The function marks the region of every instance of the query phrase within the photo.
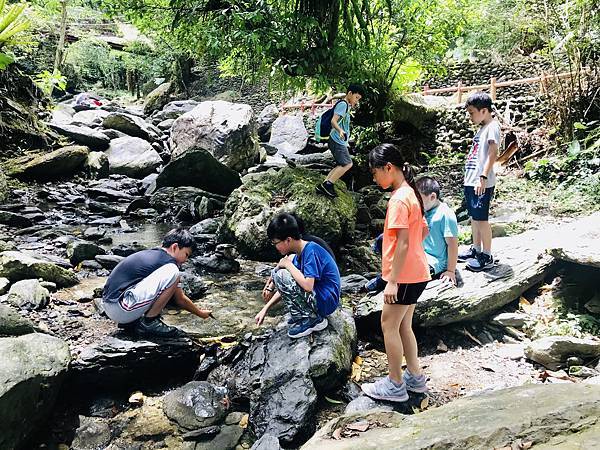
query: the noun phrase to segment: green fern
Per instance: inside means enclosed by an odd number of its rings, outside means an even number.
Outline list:
[[[30,23],[23,15],[23,13],[27,6],[27,3],[20,3],[9,6],[6,5],[6,0],[0,0],[0,70],[4,69],[8,65],[13,62],[13,58],[2,51],[3,47],[10,43],[12,39],[16,34],[25,30],[29,27]],[[5,6],[7,7],[5,12]]]

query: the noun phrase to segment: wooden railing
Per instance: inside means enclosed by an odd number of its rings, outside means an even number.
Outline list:
[[[462,94],[470,91],[479,90],[488,90],[493,100],[496,100],[497,92],[498,88],[513,86],[523,84],[534,84],[539,83],[543,93],[547,93],[549,82],[555,80],[571,77],[578,72],[567,72],[554,75],[550,75],[543,73],[540,76],[509,81],[497,82],[496,78],[492,77],[489,84],[472,85],[468,86],[463,86],[462,81],[459,81],[457,86],[444,88],[432,89],[425,85],[421,93],[423,95],[428,95],[448,93],[452,93],[457,92],[457,103],[462,103]],[[590,70],[583,71],[586,73]]]

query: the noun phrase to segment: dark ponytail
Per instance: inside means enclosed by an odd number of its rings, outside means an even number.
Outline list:
[[[417,188],[413,169],[411,165],[404,160],[398,148],[392,144],[380,144],[369,153],[369,162],[370,168],[383,168],[388,162],[401,170],[405,179],[411,188],[412,188],[420,206],[422,215],[424,215],[425,211],[422,199]]]

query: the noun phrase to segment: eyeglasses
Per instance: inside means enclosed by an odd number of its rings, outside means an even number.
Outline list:
[[[280,243],[285,241],[277,240],[278,241],[273,240],[271,241],[272,245],[276,246]]]

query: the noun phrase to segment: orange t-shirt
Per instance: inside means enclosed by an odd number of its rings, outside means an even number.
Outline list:
[[[423,239],[423,228],[427,228],[427,223],[422,214],[419,202],[413,189],[405,182],[397,190],[393,192],[388,204],[384,228],[382,250],[382,278],[388,282],[391,274],[393,258],[397,245],[398,238],[397,233],[398,229],[409,228],[409,244],[405,262],[399,273],[396,283],[417,283],[431,280],[428,264],[422,243]]]

